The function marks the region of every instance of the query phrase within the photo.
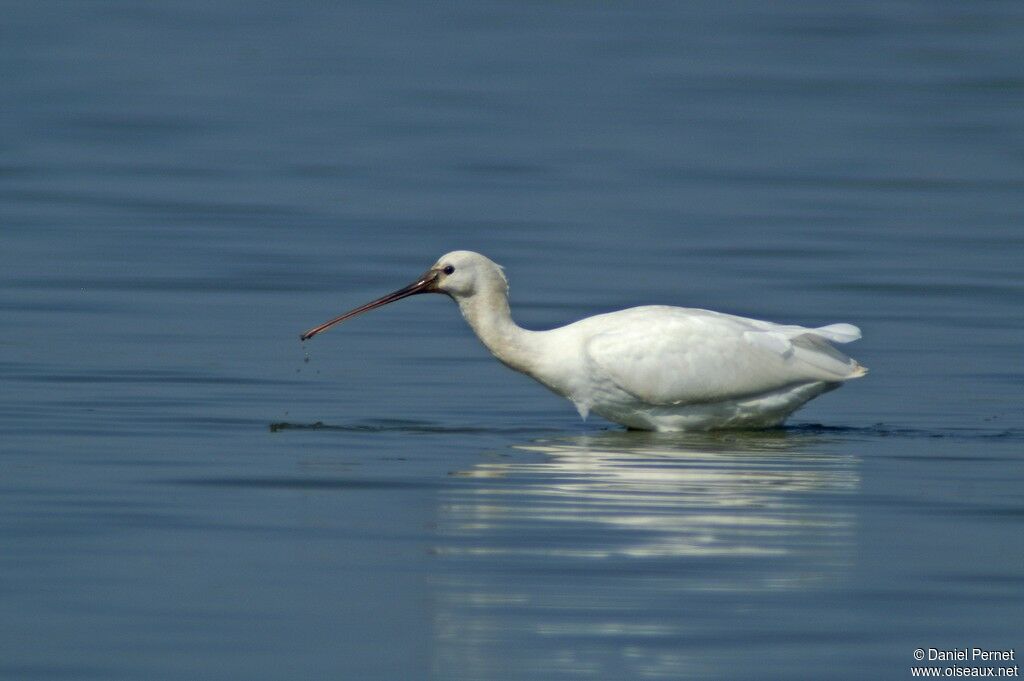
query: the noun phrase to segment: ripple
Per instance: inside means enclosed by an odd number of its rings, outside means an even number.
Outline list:
[[[878,423],[868,427],[826,425],[820,424],[801,424],[785,426],[780,430],[795,434],[829,434],[863,436],[883,438],[945,439],[980,440],[1024,440],[1024,429],[1016,428],[1001,429],[997,430],[980,428],[926,429],[892,426],[882,423]]]
[[[423,421],[395,419],[375,419],[348,424],[329,424],[319,421],[309,423],[295,422],[276,422],[269,424],[270,432],[275,433],[290,430],[308,430],[365,433],[405,433],[438,434],[539,434],[548,430],[528,427],[509,427],[503,428],[484,426],[455,426]],[[549,432],[558,432],[551,428]]]
[[[306,385],[300,381],[239,376],[201,374],[186,370],[128,369],[113,369],[92,372],[68,370],[55,372],[40,364],[0,364],[0,369],[6,379],[33,383],[89,384],[95,383],[106,384],[215,385],[256,386]]]
[[[417,490],[437,488],[443,486],[444,482],[422,482],[403,480],[378,479],[323,478],[283,477],[232,477],[181,478],[159,481],[165,484],[200,487],[259,489],[324,490]]]

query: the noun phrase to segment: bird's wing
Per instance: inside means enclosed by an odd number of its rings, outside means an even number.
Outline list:
[[[827,341],[847,342],[860,337],[859,329],[849,324],[836,324],[816,329],[781,325],[701,310],[665,307],[645,307],[605,315],[605,321],[586,342],[585,353],[594,371],[628,393],[648,404],[660,405],[713,402],[756,395],[795,384],[819,381],[836,382],[862,374],[864,370],[856,362],[834,349]]]

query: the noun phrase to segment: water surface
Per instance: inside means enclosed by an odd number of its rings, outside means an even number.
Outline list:
[[[907,678],[916,647],[1020,648],[1024,605],[1024,373],[1020,364],[1023,282],[1024,11],[1018,3],[719,4],[321,4],[217,2],[5,3],[0,104],[0,407],[0,679],[354,678],[514,679]],[[581,423],[571,405],[492,360],[442,296],[404,300],[301,345],[298,332],[410,281],[442,253],[459,247],[482,251],[506,267],[517,321],[541,329],[628,305],[661,303],[700,307],[795,324],[858,323],[866,336],[849,350],[872,374],[812,403],[780,431],[673,436],[630,433],[595,419]]]

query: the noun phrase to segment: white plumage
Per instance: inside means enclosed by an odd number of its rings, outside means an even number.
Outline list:
[[[467,250],[447,253],[415,283],[303,333],[303,340],[357,314],[413,294],[432,292],[448,294],[457,302],[464,317],[485,346],[504,364],[533,378],[573,402],[584,419],[591,411],[627,427],[648,430],[676,430],[776,426],[809,400],[867,372],[865,368],[830,345],[860,339],[860,330],[851,324],[833,324],[817,328],[783,325],[698,309],[648,305],[595,316],[549,331],[529,331],[514,324],[507,302],[508,284],[500,267],[484,256]]]

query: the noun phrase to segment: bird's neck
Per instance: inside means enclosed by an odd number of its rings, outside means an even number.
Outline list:
[[[462,314],[479,339],[497,359],[511,368],[528,374],[535,363],[536,353],[532,352],[533,338],[537,333],[519,327],[512,319],[506,293],[499,291],[480,291],[471,296],[457,299]]]

